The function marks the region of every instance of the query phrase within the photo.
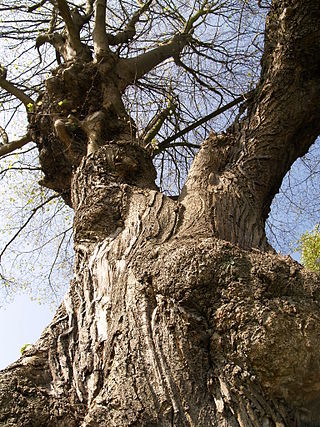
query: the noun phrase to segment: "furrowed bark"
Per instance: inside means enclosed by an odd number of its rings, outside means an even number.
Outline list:
[[[180,234],[184,219],[184,206],[158,192],[154,184],[154,171],[147,153],[139,147],[128,144],[123,146],[122,161],[140,164],[139,173],[119,177],[110,159],[111,146],[105,146],[81,162],[73,181],[72,199],[75,210],[75,246],[76,254],[75,275],[70,290],[53,321],[36,344],[15,364],[2,372],[0,384],[0,422],[5,426],[45,425],[52,426],[151,426],[261,426],[283,426],[304,425],[303,420],[316,422],[319,418],[320,350],[318,345],[320,316],[319,303],[320,285],[319,278],[304,271],[292,260],[257,252],[247,252],[211,237]]]
[[[295,160],[306,153],[320,132],[320,111],[318,104],[320,93],[320,81],[319,77],[320,63],[319,37],[320,33],[320,4],[311,0],[302,2],[274,1],[266,25],[265,52],[262,61],[262,75],[254,99],[249,105],[247,117],[239,123],[235,123],[225,134],[211,136],[200,151],[190,173],[181,197],[182,203],[190,209],[190,222],[197,222],[191,205],[202,206],[207,215],[204,221],[216,236],[235,243],[245,248],[253,247],[268,250],[264,227],[274,195],[278,192],[283,178]],[[208,174],[203,174],[204,167]],[[200,210],[197,215],[202,215]]]

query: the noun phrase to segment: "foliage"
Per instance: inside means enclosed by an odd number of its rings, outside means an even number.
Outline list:
[[[298,248],[301,253],[301,260],[304,265],[311,270],[320,273],[320,226],[318,223],[312,231],[307,231],[303,234],[299,240],[299,244]]]
[[[23,354],[31,345],[30,343],[29,343],[27,343],[23,345],[20,350],[21,354],[22,356]]]

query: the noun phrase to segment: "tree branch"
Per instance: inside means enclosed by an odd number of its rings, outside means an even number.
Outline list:
[[[136,25],[139,20],[141,16],[150,6],[153,0],[149,0],[144,4],[134,13],[132,17],[129,21],[125,29],[115,35],[107,34],[107,38],[109,46],[114,46],[120,44],[126,43],[134,37],[136,33]]]
[[[1,264],[1,259],[3,255],[7,249],[18,236],[22,231],[28,224],[36,213],[43,207],[52,200],[60,196],[61,195],[55,194],[49,197],[49,198],[32,210],[30,215],[29,217],[14,235],[6,244],[0,254],[0,262]]]
[[[168,106],[164,109],[152,119],[150,123],[147,127],[144,132],[143,141],[143,146],[146,147],[151,143],[160,130],[164,122],[169,115],[173,113],[177,106],[178,105],[174,104],[172,98],[169,98]]]
[[[105,56],[110,53],[107,36],[106,31],[106,27],[105,23],[106,19],[106,0],[95,0],[95,19],[93,33],[94,50],[97,60]]]
[[[80,30],[75,24],[72,18],[70,10],[66,0],[57,0],[57,4],[60,14],[64,21],[66,25],[67,30],[70,37],[71,44],[73,47],[77,52],[81,52],[83,48],[80,39],[79,30]]]
[[[33,140],[31,138],[28,134],[17,140],[5,143],[2,145],[0,145],[0,157],[1,157],[18,149],[22,147]]]
[[[253,105],[250,110],[248,119],[241,124],[242,134],[246,136],[246,155],[238,163],[239,171],[247,176],[254,186],[256,194],[260,190],[259,201],[264,220],[267,218],[274,195],[278,192],[284,177],[294,162],[300,157],[304,155],[320,133],[320,111],[319,107],[320,87],[319,71],[320,67],[320,52],[319,48],[320,26],[320,3],[312,0],[297,0],[291,4],[287,1],[274,1],[266,22],[264,54],[261,61],[262,69],[260,82],[258,86]]]
[[[253,96],[254,91],[250,91],[227,104],[211,113],[196,121],[190,125],[175,134],[161,142],[158,147],[153,153],[158,154],[165,149],[171,146],[170,142],[174,141],[199,126],[219,115],[238,104],[243,101],[247,100]]]
[[[194,29],[194,26],[197,20],[203,16],[207,16],[210,12],[212,10],[208,7],[208,2],[209,1],[205,0],[203,4],[199,10],[193,15],[189,17],[188,21],[187,21],[184,29],[184,33],[192,33]]]
[[[5,129],[0,126],[0,132],[3,142],[3,144],[0,144],[0,146],[4,144],[6,144],[4,145],[8,144],[8,136],[5,130]]]
[[[171,40],[164,44],[163,44],[152,50],[130,59],[120,61],[119,71],[121,76],[126,80],[128,84],[134,83],[136,81],[155,67],[165,60],[171,57],[178,60],[183,49],[192,38],[192,34],[194,30],[196,22],[202,17],[208,15],[212,10],[208,5],[208,1],[205,0],[200,9],[191,16],[189,18],[186,22],[182,31],[174,36]],[[149,8],[148,2],[144,5]],[[123,64],[126,70],[122,71]]]
[[[86,2],[86,6],[85,15],[90,17],[93,12],[93,8],[94,0],[87,0]]]
[[[202,146],[190,171],[184,189],[185,204],[189,198],[208,191],[208,180],[199,172],[206,161],[212,155],[211,170],[218,177],[217,182],[225,182],[225,191],[219,191],[219,202],[215,201],[215,228],[221,237],[230,241],[236,241],[239,232],[237,221],[227,225],[217,219],[223,216],[227,206],[238,212],[243,212],[231,194],[236,194],[239,201],[245,198],[250,201],[252,212],[258,220],[258,228],[264,229],[265,222],[269,214],[271,204],[282,183],[284,177],[294,162],[306,153],[320,133],[320,80],[319,76],[320,62],[319,38],[320,34],[320,3],[312,0],[297,0],[292,3],[287,0],[274,0],[266,21],[264,54],[261,61],[261,76],[246,116],[242,121],[236,120],[221,139],[225,142],[219,142],[219,137],[212,136],[212,143],[206,141]],[[263,232],[251,231],[249,240],[243,235],[237,243],[244,246],[261,248],[268,251],[268,246]],[[192,189],[188,196],[188,188]]]
[[[31,13],[38,8],[44,5],[48,0],[43,0],[38,3],[34,5],[27,8],[27,12]]]
[[[118,74],[125,80],[127,85],[131,84],[138,80],[155,67],[167,59],[177,57],[179,56],[182,50],[186,45],[188,41],[188,36],[184,34],[178,34],[171,39],[170,41],[155,48],[134,58],[120,60],[118,66]]]
[[[33,105],[34,101],[26,94],[21,90],[15,86],[10,82],[6,79],[7,74],[7,70],[4,67],[0,65],[0,87],[1,87],[5,90],[13,95],[23,103],[27,109],[28,111],[28,106],[29,104]]]

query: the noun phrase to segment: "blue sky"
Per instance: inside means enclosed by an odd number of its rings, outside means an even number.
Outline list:
[[[28,295],[16,295],[12,302],[0,308],[0,369],[2,369],[20,357],[20,350],[23,345],[27,343],[31,344],[36,342],[43,330],[50,322],[54,316],[54,312],[49,305],[40,305],[37,301],[32,301]]]

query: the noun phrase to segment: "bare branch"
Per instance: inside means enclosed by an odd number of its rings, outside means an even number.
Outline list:
[[[18,149],[22,147],[32,140],[30,136],[28,134],[19,139],[11,142],[8,142],[2,145],[0,145],[0,157],[1,157]]]
[[[209,1],[205,0],[202,6],[201,7],[194,15],[190,16],[186,24],[183,32],[186,33],[192,33],[194,29],[195,24],[198,19],[204,16],[206,16],[211,12],[211,8],[209,7],[208,2]]]
[[[146,12],[150,6],[153,0],[149,0],[144,4],[135,12],[130,20],[127,25],[125,29],[114,36],[110,34],[107,34],[107,36],[108,44],[112,46],[120,44],[126,43],[133,38],[136,34],[136,25],[140,18],[142,14]]]
[[[125,80],[128,85],[135,82],[155,67],[167,59],[172,58],[179,57],[183,47],[187,44],[188,36],[184,34],[178,34],[171,39],[170,41],[155,48],[134,58],[119,60],[118,73]]]
[[[201,86],[205,87],[209,90],[214,92],[221,97],[221,93],[214,87],[205,82],[205,81],[198,76],[202,74],[198,71],[193,70],[192,68],[183,63],[180,59],[181,58],[177,58],[175,61],[177,66],[179,66],[186,70],[188,73],[192,74],[193,77]]]
[[[187,45],[192,38],[192,34],[194,30],[196,22],[201,18],[209,14],[212,10],[208,5],[208,1],[205,0],[202,6],[194,15],[190,16],[182,31],[174,36],[171,40],[166,43],[161,45],[154,49],[136,57],[125,61],[125,65],[127,69],[123,74],[127,71],[127,76],[123,76],[129,83],[133,83],[147,73],[156,66],[165,60],[171,57],[178,61],[183,48]],[[144,6],[148,7],[149,0]],[[122,68],[122,62],[119,68]]]
[[[66,25],[67,30],[70,37],[70,40],[72,45],[76,51],[81,52],[82,50],[82,45],[80,39],[79,30],[73,21],[69,7],[66,1],[64,0],[57,0],[57,3],[60,14],[62,17]]]
[[[87,0],[86,2],[86,6],[85,15],[90,17],[93,12],[93,8],[94,0]]]
[[[172,143],[166,147],[163,147],[154,151],[153,156],[154,156],[165,150],[167,148],[184,147],[186,147],[194,149],[200,149],[200,145],[187,142],[183,141],[184,142],[178,142]]]
[[[8,144],[8,136],[5,130],[5,129],[0,126],[0,132],[3,142],[3,144],[0,144],[0,146],[4,144]]]
[[[102,57],[106,56],[110,52],[108,42],[105,23],[106,19],[106,0],[95,0],[95,19],[93,33],[94,51],[98,60]]]
[[[28,7],[27,11],[30,13],[31,13],[38,8],[44,5],[48,0],[43,0],[38,3],[32,6]]]
[[[27,95],[21,90],[15,86],[10,82],[6,79],[7,74],[7,70],[2,66],[0,64],[0,87],[1,87],[5,90],[13,95],[23,103],[26,107],[27,109],[29,104],[33,105],[34,101]]]
[[[169,115],[173,113],[177,106],[178,105],[174,104],[172,98],[169,98],[168,106],[164,109],[152,119],[148,129],[146,129],[144,138],[143,139],[143,146],[147,147],[150,143],[151,145],[153,140],[160,130],[164,122]]]
[[[42,61],[41,53],[40,51],[40,47],[44,44],[48,42],[54,46],[58,56],[59,54],[58,45],[56,38],[54,38],[53,33],[56,25],[57,15],[57,9],[58,8],[54,7],[52,12],[52,16],[50,20],[49,25],[48,31],[44,33],[39,35],[36,39],[36,48],[38,52],[40,60],[40,64]],[[63,45],[63,41],[61,39],[60,42],[60,46]]]
[[[255,91],[250,91],[243,95],[242,95],[224,106],[220,108],[200,119],[168,138],[161,142],[158,147],[153,153],[157,154],[172,145],[170,143],[174,141],[197,127],[198,127],[214,117],[216,117],[239,103],[252,97]]]

